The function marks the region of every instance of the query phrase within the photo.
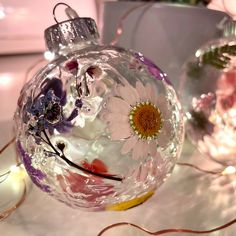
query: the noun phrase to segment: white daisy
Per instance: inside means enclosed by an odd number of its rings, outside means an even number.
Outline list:
[[[104,118],[108,123],[108,128],[112,140],[124,140],[124,144],[121,150],[121,154],[127,154],[132,151],[132,156],[134,159],[145,158],[147,155],[156,156],[158,146],[163,147],[167,144],[171,132],[170,113],[167,107],[167,102],[164,95],[157,95],[155,88],[151,83],[144,85],[138,81],[134,87],[127,83],[125,86],[117,85],[115,89],[115,96],[109,98],[107,102]]]

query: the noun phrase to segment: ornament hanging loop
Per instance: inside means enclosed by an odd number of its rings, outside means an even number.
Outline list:
[[[77,44],[96,43],[99,36],[97,28],[95,21],[91,18],[87,17],[79,17],[76,11],[65,3],[61,2],[55,5],[53,9],[53,14],[56,24],[49,27],[44,31],[44,34],[46,45],[49,51],[55,54],[59,54],[60,51],[69,49]],[[61,21],[58,20],[58,14],[56,17],[56,10],[61,4],[65,8],[64,12],[68,18],[67,20]]]
[[[56,17],[56,10],[58,6],[62,5],[66,6],[65,11],[66,14],[69,19],[72,19],[79,18],[79,16],[75,10],[73,9],[67,4],[63,2],[60,2],[56,4],[53,9],[53,16],[56,23],[59,24],[59,23]]]

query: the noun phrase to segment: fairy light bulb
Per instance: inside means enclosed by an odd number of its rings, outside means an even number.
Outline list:
[[[9,170],[10,170],[10,175],[14,180],[18,180],[18,181],[26,178],[26,174],[27,176],[25,169],[22,165],[12,165]]]
[[[52,61],[55,57],[54,53],[53,53],[49,51],[45,51],[44,54],[44,58],[49,61]]]
[[[222,175],[232,175],[236,173],[236,168],[233,166],[227,166],[222,173]]]
[[[14,165],[13,164],[10,168],[10,170],[12,173],[16,173],[20,171],[19,170],[20,168],[18,166]]]

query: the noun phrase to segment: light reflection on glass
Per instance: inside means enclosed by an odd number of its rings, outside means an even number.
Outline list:
[[[6,15],[3,7],[0,7],[0,20],[5,18]]]
[[[53,60],[55,58],[55,54],[49,51],[45,51],[44,54],[44,58],[49,61]]]
[[[0,73],[0,88],[8,88],[12,85],[13,81],[13,76],[9,73]]]

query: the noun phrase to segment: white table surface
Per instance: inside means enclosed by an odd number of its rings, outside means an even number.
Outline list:
[[[141,206],[122,212],[85,212],[78,210],[72,209],[55,200],[46,194],[40,191],[37,187],[33,186],[22,206],[4,220],[0,222],[0,236],[60,236],[64,235],[69,236],[96,236],[102,229],[110,224],[125,221],[137,224],[153,231],[170,228],[210,229],[225,223],[236,216],[235,179],[232,177],[217,177],[210,175],[200,173],[188,167],[184,167],[176,166],[173,173],[166,183],[161,186],[153,197]],[[15,108],[18,95],[23,82],[25,73],[27,69],[34,61],[38,60],[38,56],[25,56],[23,57],[8,57],[0,58],[0,108],[1,112],[0,119],[0,144],[1,148],[12,136],[12,118]],[[206,169],[214,169],[215,164],[205,159],[186,141],[183,153],[179,161],[184,162],[194,163]],[[148,235],[126,227],[109,232],[103,236],[120,236],[126,235],[131,236]],[[234,225],[222,231],[206,235],[219,236],[236,236],[236,225]],[[11,81],[6,86],[1,79],[2,73],[11,73],[13,77]],[[180,233],[181,234],[166,234],[171,236],[179,235],[184,236],[193,235]],[[0,198],[3,193],[0,192]]]

